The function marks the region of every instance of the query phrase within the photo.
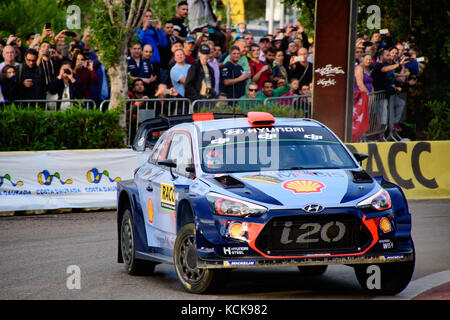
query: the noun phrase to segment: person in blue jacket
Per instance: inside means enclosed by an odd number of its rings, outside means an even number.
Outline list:
[[[158,46],[162,47],[166,47],[168,45],[167,38],[162,28],[162,24],[160,20],[152,20],[153,14],[151,10],[148,10],[145,15],[143,21],[143,25],[139,28],[137,33],[137,37],[143,48],[147,43],[153,47],[153,54],[149,62],[160,65],[160,56]]]

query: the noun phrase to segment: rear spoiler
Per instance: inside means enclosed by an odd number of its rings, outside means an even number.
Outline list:
[[[148,145],[148,134],[155,132],[165,131],[176,125],[183,123],[189,123],[199,121],[204,121],[213,120],[245,117],[245,114],[225,113],[195,113],[197,114],[179,115],[167,117],[161,117],[150,119],[145,120],[139,124],[139,127],[132,145],[132,150],[143,152]]]

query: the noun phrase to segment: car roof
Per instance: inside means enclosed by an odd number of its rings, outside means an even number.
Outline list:
[[[193,122],[189,124],[195,126],[202,132],[220,129],[253,127],[246,116],[242,118],[235,118],[205,121]],[[273,126],[299,126],[320,127],[324,127],[323,125],[315,121],[310,119],[300,118],[275,118],[275,123],[274,121]]]

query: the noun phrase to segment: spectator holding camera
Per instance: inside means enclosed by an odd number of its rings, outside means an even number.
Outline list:
[[[54,79],[53,79],[48,88],[50,93],[58,95],[58,100],[66,100],[81,99],[83,94],[83,87],[81,83],[74,75],[71,66],[71,61],[67,59],[61,62],[61,67],[58,76]],[[61,101],[57,109],[63,110],[67,109],[71,107],[71,103],[67,101]]]
[[[90,99],[91,95],[91,87],[99,84],[97,75],[94,69],[92,60],[88,60],[82,53],[78,52],[74,56],[72,60],[72,66],[74,77],[79,80],[82,85],[82,91],[83,93],[81,98],[86,99]]]
[[[148,10],[145,15],[143,21],[143,25],[138,30],[137,35],[140,40],[141,46],[143,47],[146,45],[151,45],[153,49],[153,55],[151,56],[150,63],[158,64],[158,69],[161,62],[160,55],[158,47],[166,47],[168,44],[167,38],[162,28],[162,24],[160,20],[153,20],[153,14],[151,10]]]
[[[294,78],[299,79],[299,83],[300,87],[305,84],[311,83],[313,78],[313,64],[307,61],[308,55],[308,50],[305,48],[300,48],[298,52],[298,56],[294,57],[295,56],[291,57],[290,65],[289,70],[289,78]]]
[[[185,97],[191,100],[205,99],[209,99],[214,98],[216,94],[214,89],[215,85],[214,70],[208,63],[209,56],[211,53],[209,45],[205,44],[202,44],[199,49],[198,54],[199,58],[191,65],[188,71],[185,83]]]

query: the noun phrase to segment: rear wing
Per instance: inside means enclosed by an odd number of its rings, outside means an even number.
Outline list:
[[[198,114],[179,115],[167,117],[161,117],[145,120],[139,124],[139,127],[132,145],[132,150],[143,152],[148,147],[152,148],[157,139],[153,139],[149,135],[155,132],[165,131],[176,125],[183,123],[189,123],[199,121],[205,121],[223,119],[245,117],[245,114],[223,113],[196,113]]]

